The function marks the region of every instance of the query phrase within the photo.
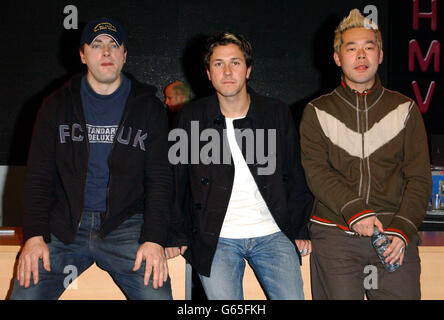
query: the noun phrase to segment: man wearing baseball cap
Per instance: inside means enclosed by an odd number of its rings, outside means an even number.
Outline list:
[[[108,36],[114,40],[120,47],[122,43],[126,43],[126,35],[123,29],[119,23],[109,18],[102,18],[95,20],[91,21],[84,27],[81,38],[81,45],[85,43],[89,45],[99,36],[103,34]]]
[[[172,184],[172,176],[168,156],[168,125],[167,116],[162,104],[155,96],[156,88],[129,79],[121,72],[127,56],[125,31],[117,22],[107,17],[88,22],[82,33],[79,52],[81,61],[87,66],[87,72],[73,77],[44,101],[35,124],[29,155],[24,195],[23,231],[25,243],[19,258],[17,273],[11,299],[57,299],[71,282],[65,279],[74,273],[79,275],[94,263],[108,272],[129,299],[172,299],[171,289],[164,249],[168,226]]]

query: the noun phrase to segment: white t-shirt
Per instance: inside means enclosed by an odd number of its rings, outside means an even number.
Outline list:
[[[226,118],[227,137],[233,160],[235,169],[234,179],[232,191],[225,218],[221,230],[220,237],[237,239],[264,236],[280,231],[265,202],[247,165],[240,148],[236,141],[233,121],[242,118]]]

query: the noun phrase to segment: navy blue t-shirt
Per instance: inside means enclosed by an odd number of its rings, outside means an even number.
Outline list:
[[[88,83],[86,76],[82,78],[80,91],[84,115],[85,117],[89,143],[89,156],[87,181],[85,193],[84,210],[105,212],[107,208],[107,189],[109,177],[108,157],[120,123],[125,106],[131,87],[131,82],[122,73],[122,82],[118,89],[110,95],[101,95],[95,92]]]

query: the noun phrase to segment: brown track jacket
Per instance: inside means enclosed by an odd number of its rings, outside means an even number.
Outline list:
[[[352,232],[353,224],[369,216],[376,215],[383,224],[386,233],[400,237],[407,245],[411,236],[415,234],[424,217],[432,185],[426,133],[420,112],[414,101],[396,92],[383,88],[378,77],[372,89],[361,94],[348,87],[344,82],[333,91],[310,102],[305,108],[300,127],[301,151],[302,162],[308,184],[315,197],[315,202],[311,218],[312,222],[338,227],[347,232]]]

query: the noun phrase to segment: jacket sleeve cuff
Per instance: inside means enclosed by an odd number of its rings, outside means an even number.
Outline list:
[[[400,219],[395,216],[390,224],[384,231],[385,234],[390,235],[396,236],[400,238],[404,241],[404,242],[407,247],[413,235],[417,234],[417,229],[412,225],[406,221],[402,219]]]
[[[167,240],[166,247],[174,247],[189,246],[190,244],[190,235],[186,232],[187,230],[180,224],[173,224],[173,222],[170,226]]]
[[[310,240],[310,238],[307,224],[305,224],[299,231],[295,233],[295,240]]]
[[[155,226],[149,225],[151,226],[144,226],[140,235],[139,239],[139,243],[149,242],[153,242],[158,244],[165,248],[167,244],[168,240],[168,232],[162,227]]]
[[[371,208],[366,205],[362,198],[357,198],[348,202],[341,208],[341,212],[347,223],[350,229],[352,229],[353,225],[363,219],[371,216],[375,216],[376,214]]]
[[[23,229],[23,243],[24,243],[29,239],[33,237],[40,236],[42,236],[45,242],[48,243],[51,241],[50,232],[48,227],[47,226],[43,226],[41,227],[33,227],[35,228],[25,227]]]

